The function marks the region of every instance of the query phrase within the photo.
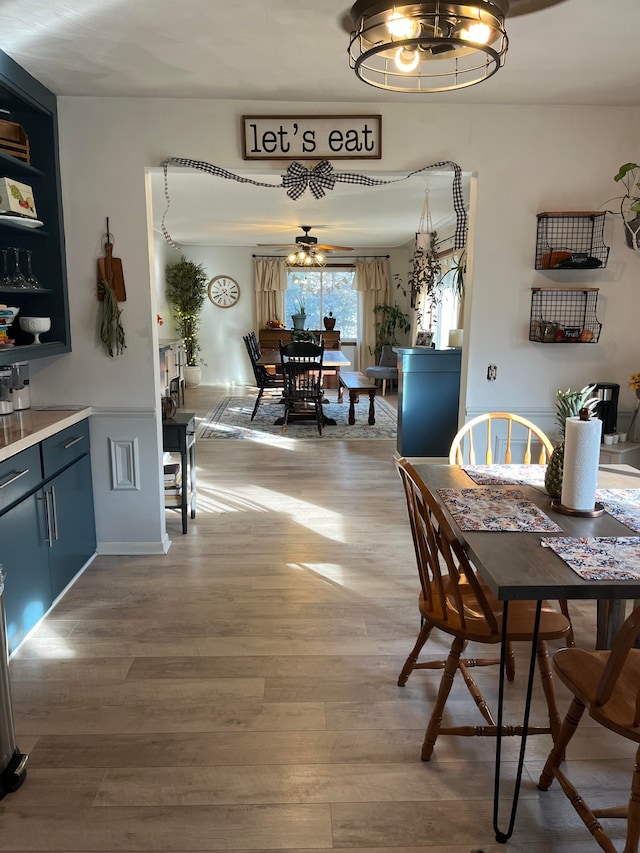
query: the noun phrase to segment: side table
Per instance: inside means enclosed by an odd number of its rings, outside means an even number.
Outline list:
[[[177,412],[173,417],[162,421],[163,439],[163,451],[180,453],[182,482],[181,502],[180,507],[182,518],[182,533],[187,534],[187,510],[190,509],[190,517],[195,519],[196,509],[196,477],[195,454],[195,413],[183,412]]]

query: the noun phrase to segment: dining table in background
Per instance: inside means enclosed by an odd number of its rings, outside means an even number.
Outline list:
[[[499,684],[494,801],[494,829],[497,841],[505,843],[513,833],[523,767],[526,735],[522,734],[509,826],[505,833],[498,826],[502,713],[503,709],[505,637],[509,600],[529,600],[538,602],[524,715],[524,727],[526,732],[530,707],[541,604],[543,600],[578,599],[599,600],[599,622],[605,617],[620,619],[626,599],[640,599],[640,580],[584,580],[549,547],[542,547],[540,531],[528,532],[461,530],[439,494],[440,489],[462,489],[487,488],[474,482],[461,466],[416,462],[414,467],[429,490],[436,495],[480,575],[498,599],[504,602],[503,635]],[[569,537],[613,537],[638,536],[636,532],[607,513],[594,517],[582,517],[557,513],[551,509],[551,499],[541,488],[515,482],[512,487],[519,490],[561,528],[559,535]],[[603,465],[599,466],[598,489],[640,489],[640,470],[627,465]],[[615,635],[616,626],[609,624],[606,632]],[[604,610],[600,605],[601,600],[610,603]]]
[[[340,368],[349,367],[351,363],[341,350],[324,350],[323,357],[323,371],[328,368],[332,372],[339,372]],[[282,363],[280,350],[262,350],[261,357],[256,361],[259,366],[278,368]],[[337,421],[324,415],[323,422],[325,426],[335,426]],[[284,418],[280,417],[275,420],[275,425],[282,425]],[[305,413],[300,417],[307,418],[312,417],[312,412]],[[326,399],[322,402],[329,402]]]

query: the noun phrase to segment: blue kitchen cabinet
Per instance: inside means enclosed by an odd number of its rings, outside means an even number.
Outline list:
[[[90,458],[84,456],[53,479],[45,488],[51,496],[54,526],[49,556],[52,594],[54,600],[73,579],[96,549],[96,542]]]
[[[0,541],[2,545],[1,561],[6,578],[5,582],[4,599],[7,627],[8,650],[12,652],[50,607],[53,599],[51,584],[44,491],[40,489],[22,500],[5,514],[0,517]]]

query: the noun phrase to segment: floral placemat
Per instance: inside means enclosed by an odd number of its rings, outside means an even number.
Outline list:
[[[612,516],[635,532],[640,533],[640,489],[599,489],[596,493],[596,499],[604,505],[606,511]]]
[[[473,481],[480,485],[506,485],[511,484],[544,487],[544,481],[546,469],[546,465],[533,464],[529,465],[521,464],[494,464],[490,465],[463,465],[462,468]]]
[[[541,539],[541,544],[545,547],[550,547],[574,571],[585,580],[640,580],[640,537],[605,537],[585,538],[555,537]]]
[[[489,531],[562,532],[561,528],[533,503],[518,489],[484,488],[471,488],[469,489],[440,489],[439,493],[452,516],[461,530]]]

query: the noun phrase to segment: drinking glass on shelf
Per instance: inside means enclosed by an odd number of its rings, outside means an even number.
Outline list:
[[[39,289],[40,287],[39,280],[34,274],[32,270],[32,250],[25,250],[27,261],[27,265],[26,286],[32,289]]]
[[[7,259],[7,252],[10,250],[6,248],[1,250],[2,252],[2,257],[3,269],[2,274],[0,277],[0,286],[4,287],[4,288],[12,286],[12,277],[8,270]]]
[[[14,254],[14,271],[12,277],[12,286],[18,288],[25,288],[27,287],[25,275],[20,268],[19,259],[19,255],[20,249],[17,247],[12,247],[11,250]]]

